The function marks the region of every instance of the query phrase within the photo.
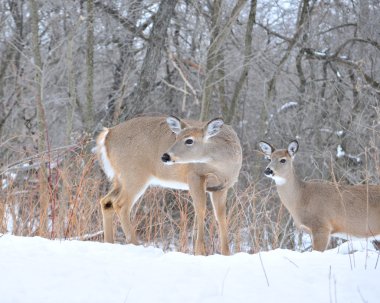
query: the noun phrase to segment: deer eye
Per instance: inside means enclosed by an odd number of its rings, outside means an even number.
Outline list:
[[[280,162],[282,163],[286,163],[286,159],[281,159]]]
[[[189,145],[187,146],[193,145],[194,141],[195,140],[188,138],[190,139],[186,139],[185,141],[185,145]]]

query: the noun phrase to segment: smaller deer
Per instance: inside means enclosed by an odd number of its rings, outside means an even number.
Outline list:
[[[205,122],[190,120],[181,120],[173,116],[165,117],[154,117],[144,116],[131,119],[109,129],[104,129],[97,138],[97,150],[99,161],[108,177],[114,183],[110,191],[100,202],[102,210],[105,242],[113,242],[113,216],[115,212],[119,217],[128,242],[137,243],[135,232],[130,220],[131,209],[149,186],[188,190],[192,196],[196,217],[197,234],[195,244],[195,254],[205,254],[204,237],[204,225],[206,210],[206,193],[209,193],[219,227],[219,234],[222,254],[229,255],[226,214],[226,199],[228,189],[234,185],[238,178],[242,162],[242,152],[239,139],[232,127],[224,124],[223,120],[218,118]]]
[[[298,141],[294,140],[289,144],[287,149],[275,150],[275,148],[266,142],[260,141],[259,146],[265,155],[270,161],[264,172],[266,176],[274,179],[280,199],[292,216],[297,227],[312,235],[312,244],[314,250],[323,251],[326,249],[331,235],[343,237],[351,236],[361,238],[374,238],[380,236],[380,186],[376,185],[340,185],[335,183],[321,182],[305,182],[299,179],[295,174],[293,166],[294,157],[299,147]]]

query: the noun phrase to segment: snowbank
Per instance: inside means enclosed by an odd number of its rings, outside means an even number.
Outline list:
[[[0,302],[52,302],[57,303],[94,302],[166,302],[180,303],[191,302],[267,302],[379,302],[380,294],[380,267],[377,263],[379,257],[378,252],[366,249],[366,245],[354,247],[360,250],[353,254],[347,254],[347,248],[327,251],[323,253],[315,252],[302,253],[280,249],[253,255],[239,253],[229,257],[214,255],[205,257],[173,252],[165,253],[160,249],[149,247],[74,241],[52,241],[36,237],[28,238],[5,235],[0,238]]]

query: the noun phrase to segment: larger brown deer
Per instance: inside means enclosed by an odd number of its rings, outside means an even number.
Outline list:
[[[206,123],[192,120],[181,120],[173,116],[165,117],[145,117],[134,118],[109,129],[104,129],[97,138],[97,151],[99,159],[106,174],[113,182],[113,186],[109,193],[100,200],[103,217],[104,235],[105,242],[113,242],[113,234],[112,219],[115,211],[119,217],[128,242],[137,243],[135,232],[130,220],[131,209],[149,186],[158,186],[176,189],[189,190],[192,197],[196,216],[197,232],[195,247],[195,254],[205,254],[204,235],[204,224],[206,209],[206,191],[210,194],[212,203],[219,228],[219,235],[222,254],[229,255],[226,215],[226,198],[228,189],[237,181],[242,162],[242,152],[239,140],[233,129],[229,126],[224,124],[222,119],[217,118]]]
[[[289,211],[297,227],[312,235],[313,250],[324,251],[327,247],[331,235],[374,239],[380,235],[380,186],[376,185],[339,185],[335,183],[319,182],[305,182],[298,178],[295,174],[293,166],[293,160],[299,146],[297,141],[294,140],[289,144],[287,149],[276,150],[273,146],[263,141],[259,143],[261,149],[270,161],[264,172],[266,176],[274,179],[276,184],[278,193],[282,202]]]

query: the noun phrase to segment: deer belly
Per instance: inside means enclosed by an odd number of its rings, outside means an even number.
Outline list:
[[[176,189],[183,190],[189,190],[189,187],[187,183],[184,183],[176,181],[167,180],[159,179],[154,177],[152,178],[151,178],[149,182],[149,186],[156,186],[166,188]]]

